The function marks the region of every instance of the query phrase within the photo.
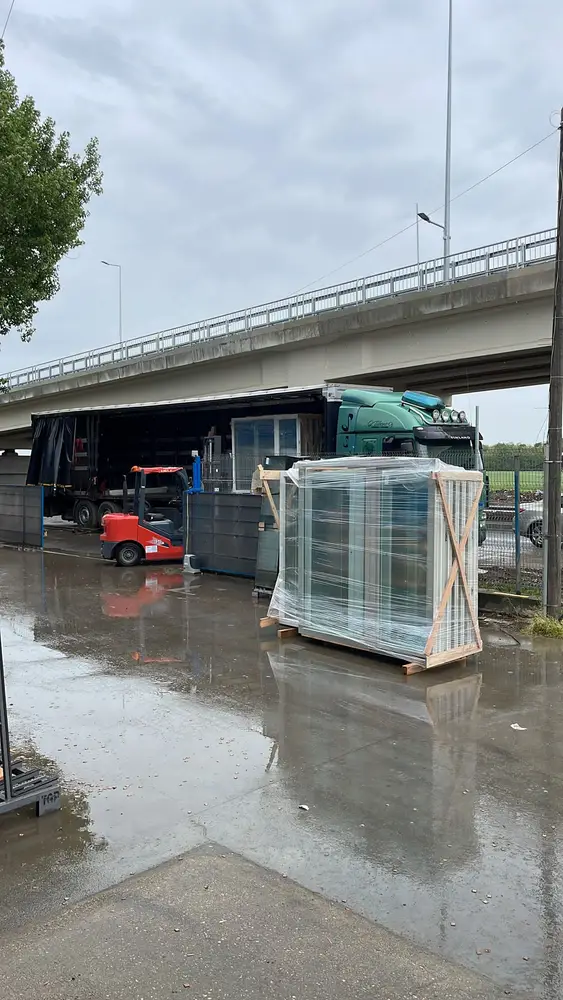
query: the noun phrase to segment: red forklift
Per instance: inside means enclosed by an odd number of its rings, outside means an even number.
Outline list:
[[[128,500],[126,476],[124,480],[123,512],[106,514],[102,519],[101,554],[104,559],[113,560],[121,567],[133,567],[142,562],[183,561],[184,551],[185,502],[187,493],[202,492],[201,477],[201,467],[199,458],[194,458],[191,485],[184,467],[158,467],[142,468],[135,465],[131,471],[136,474],[132,513],[128,512]],[[147,488],[147,476],[158,475],[158,494],[162,495],[163,478],[170,477],[170,487],[165,488],[170,497],[168,503],[169,511],[152,511],[150,503],[150,492]]]

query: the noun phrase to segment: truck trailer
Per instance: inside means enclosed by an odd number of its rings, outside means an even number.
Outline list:
[[[33,417],[33,441],[27,483],[45,487],[45,517],[59,516],[89,530],[98,529],[105,514],[122,511],[125,495],[123,477],[134,466],[182,466],[190,476],[195,455],[201,457],[204,490],[250,492],[253,473],[267,455],[306,457],[364,455],[432,457],[467,468],[483,468],[481,441],[463,413],[445,405],[439,397],[419,391],[398,392],[387,388],[325,383],[318,385],[199,397],[175,402],[105,406],[82,411],[46,412]],[[167,506],[166,487],[156,479],[148,485],[147,496],[155,511]],[[482,508],[481,534],[484,538],[484,512]]]

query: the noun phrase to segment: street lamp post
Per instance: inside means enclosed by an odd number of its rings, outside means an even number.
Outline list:
[[[433,220],[424,212],[417,212],[417,218],[429,224],[441,229],[443,233],[444,243],[444,247],[448,243],[450,238],[446,231],[445,225],[442,224]],[[444,257],[444,281],[448,282],[451,278],[451,267],[449,258]]]
[[[101,263],[106,266],[116,268],[118,271],[118,309],[119,331],[119,340],[120,346],[123,342],[122,311],[122,268],[120,264],[109,262],[102,259]]]
[[[446,125],[445,178],[444,205],[444,223],[440,224],[431,219],[426,213],[419,212],[417,207],[417,217],[430,224],[442,229],[444,250],[444,281],[448,283],[451,279],[451,233],[450,214],[451,192],[451,130],[452,108],[452,51],[453,19],[453,0],[448,0],[448,39],[447,72]]]

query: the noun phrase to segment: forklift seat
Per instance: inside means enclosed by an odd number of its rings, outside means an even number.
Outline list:
[[[154,531],[156,535],[159,535],[171,542],[172,545],[182,545],[183,533],[173,521],[162,516],[148,515],[144,522],[150,530],[151,522],[154,524]]]

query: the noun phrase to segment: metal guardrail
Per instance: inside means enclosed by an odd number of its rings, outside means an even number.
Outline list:
[[[358,307],[377,300],[411,291],[419,291],[476,277],[524,267],[556,256],[556,230],[552,229],[452,255],[450,259],[450,281],[444,278],[444,258],[437,258],[418,264],[350,281],[155,333],[151,335],[93,350],[55,361],[12,372],[1,377],[5,391],[122,362],[134,361],[220,337],[250,335],[255,331],[279,324],[312,318],[325,311]]]

